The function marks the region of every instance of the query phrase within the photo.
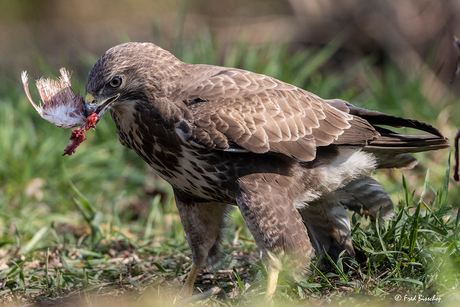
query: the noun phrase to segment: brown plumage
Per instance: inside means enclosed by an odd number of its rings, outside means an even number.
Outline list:
[[[393,204],[380,185],[366,175],[378,168],[412,168],[418,161],[408,153],[449,147],[448,142],[439,131],[429,125],[355,107],[342,100],[324,100],[309,92],[270,77],[239,69],[205,65],[184,64],[168,52],[150,43],[128,43],[113,47],[100,58],[90,71],[87,84],[87,113],[94,111],[101,117],[108,108],[117,127],[118,138],[122,144],[134,150],[163,178],[173,186],[177,205],[192,252],[194,267],[180,295],[190,295],[198,267],[214,267],[219,261],[220,244],[226,216],[232,204],[238,206],[259,248],[263,262],[269,274],[267,296],[271,296],[276,286],[277,272],[284,266],[296,271],[307,268],[314,250],[319,253],[325,250],[336,258],[344,249],[351,257],[354,253],[350,237],[350,226],[345,207],[374,217],[381,206],[381,217],[391,215]],[[406,126],[428,132],[429,136],[404,136],[375,125]]]

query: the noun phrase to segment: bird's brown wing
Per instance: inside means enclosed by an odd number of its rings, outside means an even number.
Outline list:
[[[347,138],[347,143],[358,144],[364,143],[376,132],[368,123],[341,111],[317,96],[301,89],[273,78],[243,70],[222,68],[210,77],[189,87],[184,99],[193,117],[192,128],[190,134],[194,142],[205,147],[231,151],[236,150],[250,151],[256,153],[277,152],[304,161],[314,160],[317,146],[326,146],[336,141],[346,130],[362,129],[369,130],[358,137]],[[350,121],[358,121],[358,125],[351,124]]]

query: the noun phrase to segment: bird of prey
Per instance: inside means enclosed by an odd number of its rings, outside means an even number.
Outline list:
[[[127,43],[113,47],[100,57],[88,74],[85,110],[87,115],[95,112],[99,119],[109,109],[116,126],[118,138],[121,144],[133,150],[173,187],[176,203],[193,256],[193,265],[186,282],[179,293],[182,297],[191,295],[197,274],[204,267],[213,268],[219,263],[221,243],[227,216],[233,205],[238,207],[260,251],[260,255],[268,276],[265,296],[270,299],[275,292],[279,271],[283,268],[297,273],[308,267],[312,255],[324,251],[336,258],[344,249],[349,256],[354,256],[350,235],[350,223],[345,207],[375,217],[380,208],[380,217],[391,215],[393,204],[381,186],[367,175],[379,168],[412,168],[418,161],[408,153],[448,148],[448,140],[435,128],[427,124],[356,107],[342,100],[325,100],[309,92],[271,77],[240,69],[206,65],[195,65],[183,63],[167,51],[151,43]],[[430,134],[411,136],[398,134],[380,125],[415,128]]]

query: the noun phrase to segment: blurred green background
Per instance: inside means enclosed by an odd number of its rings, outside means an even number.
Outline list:
[[[87,249],[85,259],[110,258],[99,244],[116,238],[130,242],[139,254],[188,255],[186,242],[173,201],[170,187],[150,170],[140,158],[119,144],[112,120],[106,115],[94,131],[88,131],[86,140],[71,157],[61,157],[71,131],[60,129],[41,119],[26,99],[20,80],[20,72],[27,69],[31,79],[57,76],[60,66],[71,70],[74,90],[84,94],[87,73],[99,56],[112,46],[128,41],[149,41],[169,50],[184,62],[213,64],[243,68],[272,76],[306,89],[324,98],[342,98],[358,106],[428,122],[441,130],[451,140],[460,126],[460,80],[451,80],[457,64],[458,55],[453,47],[453,35],[460,35],[460,2],[456,0],[283,0],[236,0],[232,1],[186,0],[129,1],[125,0],[0,0],[0,270],[14,267],[7,259],[43,258],[43,250],[52,245],[56,253],[68,244]],[[404,171],[408,190],[403,191],[401,170],[379,171],[375,176],[389,193],[396,204],[403,200],[408,207],[417,196],[426,210],[435,197],[456,211],[460,201],[460,188],[446,173],[449,162],[449,149],[438,152],[417,154],[421,164],[413,170]],[[241,217],[237,213],[231,223],[228,247],[240,241],[246,251],[253,251],[255,247]],[[38,102],[38,93],[31,83],[32,96]],[[450,190],[447,198],[437,192]],[[49,287],[38,279],[39,287]],[[83,283],[87,275],[80,272]]]
[[[0,0],[0,22],[0,205],[4,214],[28,211],[10,209],[24,206],[40,214],[64,212],[73,208],[75,193],[69,187],[70,181],[94,204],[100,207],[117,205],[131,208],[123,214],[139,218],[154,196],[160,193],[166,200],[169,187],[160,180],[134,155],[117,143],[113,124],[109,117],[103,118],[96,131],[87,133],[89,140],[70,157],[60,157],[70,133],[41,120],[28,103],[21,87],[19,78],[21,70],[28,70],[32,78],[56,76],[61,66],[73,71],[73,88],[84,95],[87,72],[102,53],[113,45],[128,41],[151,41],[171,51],[182,60],[191,63],[205,63],[239,67],[271,75],[311,91],[325,98],[343,98],[359,106],[426,121],[436,126],[451,139],[460,123],[459,93],[460,82],[449,82],[456,67],[457,54],[452,46],[453,35],[460,32],[460,2],[417,0],[411,1],[321,0],[240,0],[221,2],[202,0],[135,1],[119,0],[40,1]],[[444,174],[449,154],[446,150],[439,153],[421,154],[421,167],[405,173],[417,189],[417,178],[425,178],[426,169],[430,169],[433,179],[438,181]],[[391,170],[377,174],[391,194],[400,188],[400,172]],[[13,218],[0,219],[3,235]],[[458,186],[454,186],[451,201],[458,203]],[[38,100],[38,96],[32,85],[32,95]]]

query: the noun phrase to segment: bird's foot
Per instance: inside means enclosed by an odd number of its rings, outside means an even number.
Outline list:
[[[194,284],[196,279],[199,272],[199,268],[194,264],[192,264],[191,270],[184,284],[178,294],[177,300],[178,298],[179,300],[191,297],[193,293]]]
[[[191,270],[184,284],[174,301],[174,304],[185,305],[192,303],[197,301],[206,299],[220,292],[222,288],[216,287],[211,288],[207,291],[193,295],[194,284],[198,275],[200,268],[193,264]]]
[[[267,272],[268,276],[267,277],[267,286],[265,294],[265,300],[270,302],[273,300],[273,296],[276,290],[278,280],[279,270],[272,267],[273,268],[268,269]]]

